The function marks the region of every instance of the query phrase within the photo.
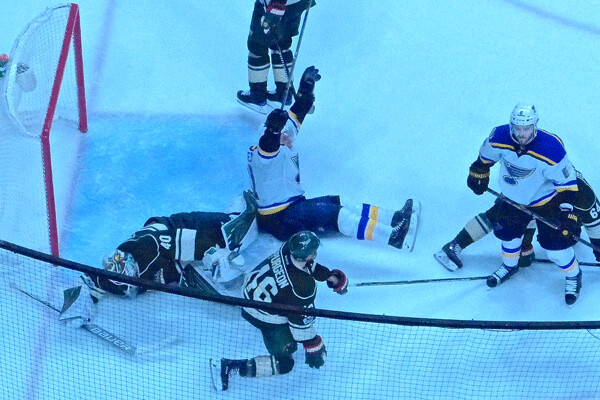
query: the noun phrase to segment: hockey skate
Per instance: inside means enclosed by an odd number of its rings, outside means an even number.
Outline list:
[[[267,102],[270,107],[274,109],[282,107],[282,100],[284,95],[284,91],[277,90],[275,91],[269,91],[267,94]],[[294,98],[293,87],[290,87],[287,96],[284,106],[291,106],[292,102]]]
[[[442,250],[434,254],[434,258],[443,266],[450,271],[453,272],[460,268],[462,268],[463,264],[462,260],[460,258],[460,254],[462,249],[458,243],[454,240],[445,244],[442,248]]]
[[[516,266],[511,268],[507,267],[503,264],[491,275],[488,277],[486,282],[488,287],[495,287],[503,283],[509,279],[518,272],[519,268],[520,267]]]
[[[581,269],[576,276],[572,277],[566,277],[565,282],[565,301],[567,305],[572,305],[577,301],[580,291],[582,284],[582,273]]]
[[[399,249],[406,249],[409,253],[413,251],[416,238],[420,208],[420,203],[412,199],[408,199],[402,209],[396,212],[395,213],[392,219],[392,226],[394,229],[389,239],[388,244]]]
[[[229,380],[231,376],[238,373],[242,363],[246,363],[246,360],[231,360],[224,358],[219,361],[219,360],[210,359],[209,361],[211,374],[211,379],[214,389],[218,391],[224,391],[228,390],[229,384]]]
[[[272,109],[267,103],[267,93],[248,91],[243,91],[241,90],[237,92],[237,99],[238,103],[254,111],[264,115],[268,114]]]

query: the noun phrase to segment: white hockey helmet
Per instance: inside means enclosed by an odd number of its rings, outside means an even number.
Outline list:
[[[516,142],[524,145],[529,143],[537,136],[537,124],[539,117],[536,109],[533,104],[525,103],[518,103],[511,113],[510,120],[510,131],[512,139]],[[533,134],[526,140],[518,140],[515,135],[513,127],[516,126],[529,126],[533,125]]]

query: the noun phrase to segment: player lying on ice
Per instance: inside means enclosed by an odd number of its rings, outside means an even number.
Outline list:
[[[312,231],[302,231],[295,234],[276,252],[264,260],[247,275],[243,288],[244,297],[249,300],[261,301],[273,304],[291,305],[301,308],[313,308],[317,290],[317,281],[324,282],[335,292],[342,295],[347,293],[348,280],[343,272],[338,269],[331,270],[315,261],[320,243],[319,239]],[[298,343],[302,343],[305,351],[305,362],[309,367],[318,369],[324,365],[324,358],[327,353],[323,340],[317,333],[314,317],[291,312],[275,312],[246,307],[242,311],[242,317],[261,332],[265,346],[269,354],[248,359],[234,360],[230,359],[210,360],[212,381],[216,391],[228,390],[230,377],[234,372],[246,378],[265,377],[289,373],[294,367],[293,354],[298,350]]]
[[[171,285],[198,286],[198,282],[191,281],[199,276],[190,263],[196,261],[202,261],[203,268],[209,272],[214,281],[227,281],[241,275],[244,261],[239,252],[255,239],[257,234],[255,220],[257,205],[250,191],[245,191],[244,198],[247,208],[241,213],[199,212],[176,213],[168,217],[153,217],[147,220],[143,227],[103,258],[102,265],[105,270],[129,276]],[[65,297],[65,301],[59,318],[76,327],[91,320],[92,313],[92,303],[97,301],[106,292],[123,296],[133,297],[142,292],[138,287],[97,275],[81,275],[82,281],[74,288],[67,289],[68,293],[77,293],[76,298]]]
[[[299,154],[293,145],[300,128],[315,99],[314,92],[315,83],[321,79],[318,69],[312,66],[304,71],[299,86],[297,98],[289,111],[278,109],[271,112],[266,119],[264,134],[260,137],[258,145],[250,148],[248,155],[248,168],[252,187],[258,202],[258,212],[257,221],[259,229],[270,233],[283,242],[301,230],[309,230],[317,233],[336,232],[362,240],[369,240],[409,251],[413,250],[418,224],[419,203],[410,199],[406,201],[402,209],[398,211],[387,210],[370,204],[352,204],[334,195],[306,199],[301,183],[299,165]]]

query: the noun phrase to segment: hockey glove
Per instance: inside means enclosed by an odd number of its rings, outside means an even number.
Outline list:
[[[262,26],[265,31],[274,31],[278,29],[282,18],[285,12],[286,6],[285,1],[276,0],[272,0],[266,7],[266,13],[262,19]]]
[[[574,208],[572,204],[566,203],[562,203],[559,207],[559,212],[558,216],[559,220],[559,225],[561,230],[561,234],[565,237],[569,237],[578,234],[579,226],[579,222],[577,214],[574,212]]]
[[[485,165],[480,160],[476,160],[470,167],[467,182],[468,187],[477,195],[482,195],[487,190],[489,183],[490,167]]]
[[[332,289],[336,293],[343,295],[348,292],[347,285],[348,287],[348,281],[346,276],[343,271],[338,269],[334,269],[331,273],[331,277],[335,277],[335,279],[338,282],[335,284],[328,279],[327,282],[328,287]]]
[[[315,82],[320,81],[321,77],[318,70],[314,66],[310,66],[305,70],[303,74],[299,85],[298,94],[302,96],[307,95],[312,95],[314,90]]]
[[[313,338],[314,339],[302,342],[306,353],[305,358],[305,363],[309,365],[309,367],[318,369],[323,366],[325,362],[324,357],[327,353],[325,345],[324,345],[321,337],[318,335]]]
[[[600,239],[590,238],[590,242],[595,246],[600,247]],[[594,255],[596,259],[596,261],[600,262],[600,252],[594,249],[593,252]]]
[[[285,126],[288,119],[288,115],[287,111],[280,109],[275,109],[269,114],[265,123],[265,134],[280,134],[282,130]]]

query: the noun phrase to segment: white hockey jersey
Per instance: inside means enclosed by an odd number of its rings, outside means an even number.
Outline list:
[[[267,215],[283,210],[290,204],[303,196],[304,191],[301,185],[298,153],[293,147],[281,146],[273,153],[266,152],[258,146],[251,146],[248,155],[248,169],[252,187],[256,195],[260,214]],[[283,132],[292,138],[296,138],[299,128],[299,124],[295,119],[289,118]]]
[[[510,199],[520,204],[531,206],[539,206],[549,201],[559,192],[567,190],[578,191],[576,172],[568,158],[563,143],[558,137],[543,130],[538,129],[537,136],[527,147],[526,151],[519,155],[517,152],[518,146],[510,136],[510,126],[506,124],[495,128],[481,146],[479,153],[480,160],[487,164],[499,162],[500,166],[499,179],[499,185],[502,193]]]

